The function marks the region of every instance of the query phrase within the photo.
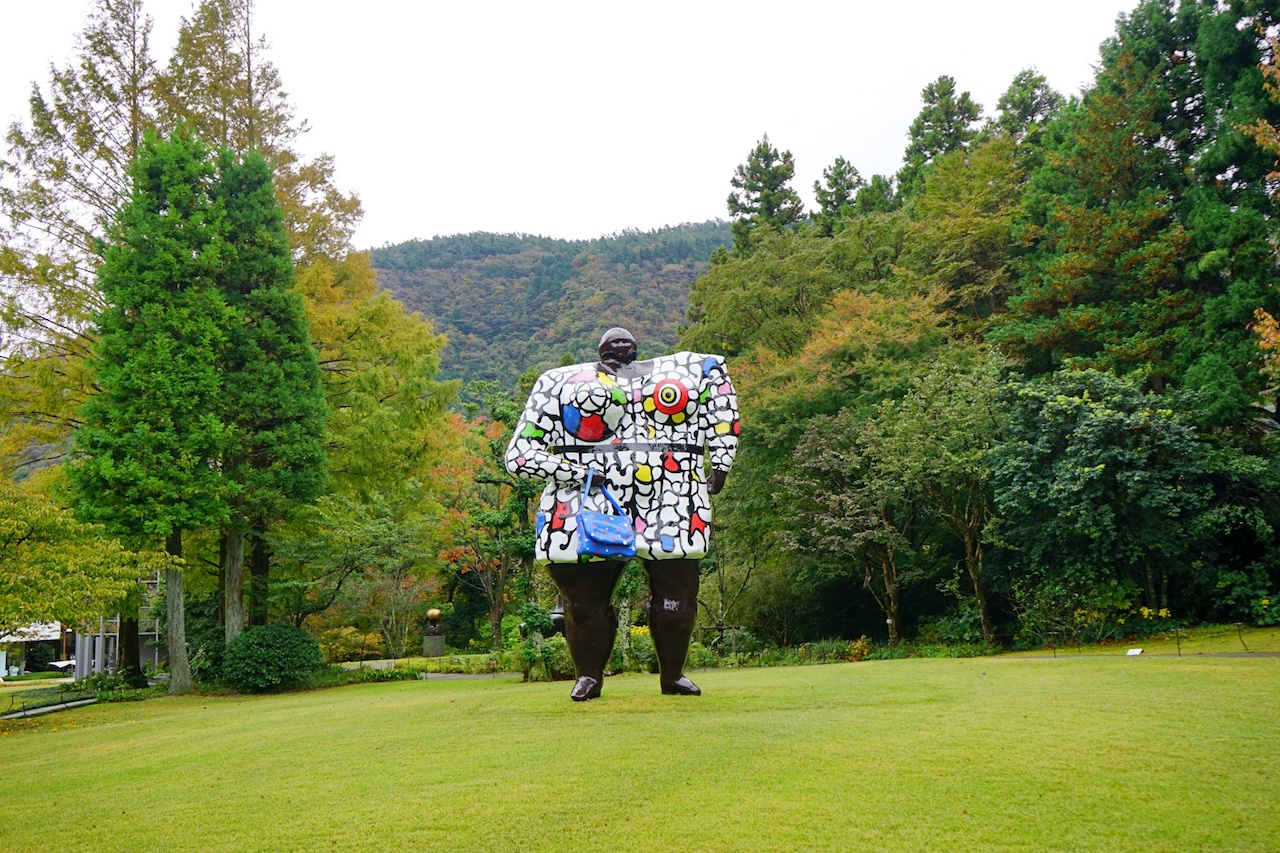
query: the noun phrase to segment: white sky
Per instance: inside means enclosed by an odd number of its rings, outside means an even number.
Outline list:
[[[312,126],[300,149],[334,154],[340,186],[361,196],[366,214],[355,240],[360,247],[471,231],[516,232],[585,239],[621,230],[725,218],[730,176],[763,134],[796,157],[796,187],[812,206],[812,184],[837,156],[844,156],[866,176],[897,171],[923,87],[941,74],[951,74],[989,113],[1018,70],[1034,65],[1063,94],[1075,94],[1091,80],[1100,44],[1138,0],[979,0],[724,2],[506,2],[395,0],[256,0],[256,18],[299,114]],[[45,84],[49,62],[66,65],[90,0],[0,0],[7,44],[0,54],[0,119],[5,127],[24,116],[31,82]],[[192,14],[194,0],[150,0],[153,54],[163,63],[172,47],[179,17]]]

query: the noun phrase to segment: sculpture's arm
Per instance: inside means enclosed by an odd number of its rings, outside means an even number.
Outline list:
[[[717,494],[723,486],[734,459],[738,445],[740,428],[739,416],[735,393],[722,357],[710,355],[704,365],[710,396],[703,409],[708,451],[711,463],[711,474],[708,490],[710,494]]]
[[[560,431],[558,404],[554,379],[544,374],[534,386],[524,411],[516,426],[505,456],[505,465],[509,472],[522,479],[551,480],[560,483],[584,482],[587,474],[586,466],[568,461],[550,451]]]

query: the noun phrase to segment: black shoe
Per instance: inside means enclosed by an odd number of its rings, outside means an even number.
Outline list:
[[[583,676],[578,678],[570,694],[572,701],[584,701],[597,698],[601,695],[601,682],[595,678],[587,676]]]
[[[665,695],[679,695],[696,696],[701,695],[701,690],[686,676],[681,675],[673,684],[661,686],[661,693]]]

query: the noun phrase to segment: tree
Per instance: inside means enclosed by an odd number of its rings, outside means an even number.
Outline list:
[[[154,124],[153,88],[156,71],[149,53],[150,19],[142,14],[141,0],[98,0],[78,41],[75,65],[51,68],[48,88],[32,87],[29,123],[14,123],[7,132],[8,156],[0,162],[0,326],[5,338],[0,385],[0,406],[8,422],[0,448],[6,468],[29,468],[60,459],[77,421],[75,411],[94,391],[82,365],[92,340],[89,330],[95,313],[104,307],[94,274],[101,260],[95,249],[96,242],[115,222],[118,209],[130,198],[129,170],[145,130]]]
[[[727,204],[733,223],[734,250],[740,255],[749,254],[753,247],[753,231],[762,224],[779,230],[798,222],[804,215],[802,201],[788,182],[794,177],[795,165],[790,151],[779,152],[770,142],[766,133],[750,153],[746,163],[738,166],[730,183],[735,190],[728,195]]]
[[[1198,516],[1209,507],[1214,494],[1206,479],[1208,447],[1202,445],[1193,427],[1162,396],[1143,391],[1138,377],[1119,378],[1101,371],[1072,371],[1008,390],[1005,441],[993,451],[992,472],[999,522],[995,532],[999,543],[1017,552],[1023,570],[1042,583],[1080,595],[1084,607],[1089,596],[1117,581],[1145,591],[1146,605],[1154,610],[1168,607],[1168,579],[1178,572],[1186,573],[1197,553]]]
[[[40,489],[0,481],[0,586],[0,635],[40,621],[82,626],[109,612],[112,606],[137,586],[139,576],[163,567],[165,561],[156,554],[131,552],[106,534],[101,526],[79,523],[71,511],[59,505]]]
[[[74,436],[78,461],[70,472],[80,518],[106,526],[115,535],[163,537],[171,556],[181,557],[182,530],[226,522],[229,500],[239,491],[214,464],[224,456],[230,429],[221,416],[221,355],[232,316],[218,283],[225,247],[221,207],[214,198],[214,168],[205,148],[185,130],[164,142],[147,133],[132,171],[134,187],[130,201],[122,207],[105,250],[98,283],[108,306],[98,315],[91,367],[99,391],[79,410],[83,424]],[[183,575],[176,567],[165,571],[169,608],[170,692],[183,693],[191,688],[182,616]]]
[[[1262,3],[1238,3],[1226,8],[1145,2],[1119,23],[1117,36],[1103,47],[1104,65],[1093,88],[1045,129],[1044,163],[1030,177],[1019,236],[1028,248],[1008,314],[992,337],[1038,375],[1069,362],[1119,371],[1146,370],[1153,387],[1184,387],[1202,391],[1202,423],[1220,428],[1241,424],[1261,387],[1254,365],[1255,349],[1246,329],[1258,307],[1274,310],[1278,296],[1268,283],[1273,275],[1276,202],[1263,183],[1275,159],[1249,141],[1241,127],[1256,119],[1274,120],[1280,108],[1266,99],[1258,63],[1262,46],[1254,26],[1274,26],[1274,10]]]
[[[904,155],[904,164],[898,175],[899,192],[906,197],[912,196],[919,188],[928,167],[940,156],[964,148],[976,135],[975,125],[981,113],[981,105],[974,102],[968,92],[956,94],[956,83],[953,77],[942,75],[925,87],[921,93],[924,106],[909,128],[909,143]]]
[[[886,619],[889,641],[895,644],[902,635],[902,593],[922,575],[917,568],[920,509],[916,484],[899,476],[897,459],[884,451],[888,431],[877,418],[860,418],[853,409],[845,409],[834,418],[817,421],[797,446],[794,454],[795,472],[783,480],[797,524],[784,534],[786,544],[806,557],[802,575],[822,577],[853,572],[875,600]]]
[[[937,289],[947,295],[947,305],[967,329],[980,328],[1003,309],[1014,282],[1014,230],[1020,210],[1024,174],[1017,164],[1014,142],[1006,137],[998,137],[963,152],[954,152],[938,159],[912,203],[900,267],[903,277],[925,292]]]
[[[254,29],[253,0],[202,0],[191,16],[180,21],[177,46],[165,70],[158,76],[157,89],[164,116],[185,122],[205,141],[233,151],[259,150],[274,170],[274,185],[297,263],[304,266],[322,258],[337,259],[349,252],[349,240],[362,211],[356,196],[343,193],[335,186],[333,157],[323,154],[311,161],[303,160],[292,145],[307,129],[305,122],[297,121],[293,106],[289,103],[277,68],[266,57],[268,43]]]
[[[989,122],[991,126],[1020,142],[1035,128],[1043,125],[1056,115],[1065,103],[1063,97],[1048,85],[1047,79],[1032,67],[1019,72],[997,102],[998,115]]]
[[[241,489],[232,502],[232,516],[224,534],[225,614],[226,640],[230,643],[244,627],[242,575],[245,531],[253,530],[255,623],[265,623],[267,543],[262,534],[296,504],[316,498],[324,481],[323,424],[327,412],[316,353],[312,347],[303,301],[293,288],[293,263],[280,209],[273,194],[270,169],[260,154],[251,150],[239,161],[225,149],[220,156],[216,199],[223,205],[226,245],[218,281],[235,321],[231,325],[222,364],[222,412],[230,431],[221,464],[222,474]]]
[[[739,254],[713,266],[694,283],[690,296],[690,316],[695,322],[682,338],[682,345],[694,350],[739,355],[756,346],[787,354],[795,354],[832,295],[842,283],[830,260],[831,242],[808,233],[763,229],[768,233],[756,233],[750,254]]]
[[[892,178],[878,174],[874,174],[870,181],[858,189],[855,195],[853,207],[856,214],[863,215],[878,213],[888,213],[898,208],[901,200],[896,194]]]
[[[996,399],[1000,388],[1000,363],[985,351],[960,344],[941,351],[904,397],[882,403],[876,416],[880,442],[875,451],[893,464],[896,476],[916,494],[920,513],[940,524],[960,544],[964,569],[970,584],[984,639],[989,643],[995,638],[985,581],[984,532],[993,515],[988,454],[999,442]],[[931,534],[933,541],[941,544],[942,536]]]
[[[814,217],[814,221],[823,236],[832,236],[840,220],[852,214],[855,197],[864,185],[864,181],[856,168],[850,164],[842,157],[837,157],[832,166],[823,170],[823,182],[815,181],[813,187],[819,210]]]

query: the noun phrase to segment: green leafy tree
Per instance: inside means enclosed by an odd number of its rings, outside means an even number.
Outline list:
[[[1275,201],[1266,191],[1265,178],[1274,161],[1240,129],[1252,120],[1275,118],[1278,107],[1265,98],[1256,26],[1273,26],[1275,12],[1267,4],[1241,3],[1225,8],[1145,2],[1119,22],[1117,36],[1103,47],[1104,64],[1094,87],[1045,129],[1044,164],[1031,174],[1019,236],[1028,248],[1008,314],[992,337],[1037,374],[1068,363],[1117,371],[1146,370],[1154,387],[1181,386],[1202,391],[1201,415],[1204,425],[1236,427],[1249,417],[1249,405],[1261,390],[1248,326],[1257,307],[1273,310],[1278,296],[1269,285],[1274,265]]]
[[[89,331],[94,314],[104,308],[95,273],[101,260],[95,249],[97,239],[116,222],[117,211],[130,195],[129,170],[145,129],[153,125],[155,68],[149,52],[150,19],[143,14],[140,0],[101,0],[94,5],[78,41],[74,63],[65,67],[52,66],[47,87],[32,86],[29,121],[11,125],[6,135],[8,152],[0,161],[0,326],[6,338],[0,374],[0,410],[7,420],[0,449],[7,469],[36,467],[60,459],[68,446],[67,437],[78,423],[75,410],[94,392],[83,362],[93,340]]]
[[[316,352],[312,347],[303,300],[293,289],[293,262],[280,209],[272,191],[271,170],[260,154],[251,150],[239,160],[224,150],[220,156],[216,196],[223,207],[226,245],[219,282],[228,305],[239,320],[231,325],[222,363],[222,407],[230,432],[221,467],[224,475],[241,489],[232,502],[232,515],[223,537],[226,642],[231,642],[245,626],[242,591],[245,531],[254,532],[253,622],[264,623],[269,545],[262,534],[298,503],[315,499],[324,481],[323,425],[327,411]]]
[[[957,93],[955,79],[943,74],[925,87],[921,93],[924,106],[909,128],[909,143],[904,155],[904,164],[898,175],[899,192],[908,198],[918,190],[929,166],[940,156],[966,147],[977,134],[975,125],[981,114],[981,105],[974,102],[968,92]]]
[[[136,587],[139,576],[164,567],[166,561],[156,553],[133,553],[108,536],[102,526],[80,523],[71,511],[59,505],[40,488],[34,488],[30,481],[19,486],[0,480],[0,634],[8,634],[21,627],[40,622],[60,622],[70,625],[85,625],[108,612]]]
[[[275,191],[281,205],[296,261],[303,266],[321,258],[339,259],[349,251],[349,240],[362,211],[357,197],[344,193],[335,185],[333,157],[324,153],[312,160],[304,159],[293,146],[308,127],[297,119],[293,105],[288,100],[279,71],[267,57],[268,43],[255,29],[252,0],[202,0],[190,16],[180,21],[177,45],[165,69],[158,75],[157,88],[162,114],[171,121],[182,120],[210,144],[234,151],[258,150],[273,167]]]
[[[861,215],[891,212],[899,207],[900,199],[896,194],[893,179],[876,173],[865,185],[859,188],[855,194],[853,206],[855,213]]]
[[[796,353],[842,281],[831,259],[833,249],[829,242],[811,233],[769,230],[766,234],[757,233],[752,253],[737,255],[713,266],[695,282],[690,295],[690,316],[694,321],[680,343],[689,349],[739,355],[756,346],[787,355]]]
[[[753,232],[758,226],[767,225],[775,229],[783,229],[799,221],[804,215],[803,205],[799,196],[789,184],[796,171],[791,151],[780,151],[770,143],[766,133],[748,156],[747,162],[738,166],[730,182],[734,190],[728,195],[727,206],[734,223],[732,229],[735,252],[741,255],[749,254],[753,246]]]
[[[87,521],[103,524],[114,535],[163,537],[171,555],[181,557],[181,531],[226,522],[229,501],[238,491],[214,464],[224,455],[231,429],[220,416],[222,389],[220,356],[233,315],[218,284],[225,251],[223,213],[214,196],[214,169],[206,150],[189,132],[180,131],[165,142],[147,134],[133,169],[134,190],[109,238],[98,280],[107,306],[97,318],[97,336],[91,366],[99,390],[79,411],[83,422],[74,439],[79,460],[70,473],[77,497],[77,513]],[[166,570],[172,693],[186,692],[191,686],[182,614],[183,574],[177,567]]]
[[[1162,396],[1143,391],[1136,377],[1120,378],[1101,371],[1072,371],[1011,388],[1006,422],[1007,440],[993,451],[992,473],[1000,522],[996,529],[998,543],[1015,551],[1024,571],[1037,582],[1078,595],[1084,607],[1089,595],[1119,582],[1145,591],[1148,608],[1167,608],[1167,578],[1188,571],[1196,553],[1197,518],[1209,507],[1213,494],[1206,479],[1207,451],[1193,428]]]
[[[897,477],[915,493],[918,510],[959,544],[965,571],[985,641],[993,642],[994,626],[988,602],[988,584],[985,578],[984,532],[993,515],[988,454],[1000,441],[996,399],[1001,387],[999,362],[981,349],[962,344],[941,351],[904,397],[882,403],[876,416],[879,440],[875,452],[892,463]],[[928,543],[945,546],[948,538],[939,531],[930,531]]]
[[[997,116],[989,123],[994,129],[1004,133],[1019,141],[1026,139],[1033,130],[1045,124],[1059,112],[1064,104],[1064,100],[1060,93],[1050,87],[1046,78],[1032,67],[1019,72],[997,102]]]
[[[831,236],[837,228],[839,221],[852,213],[855,197],[864,184],[862,177],[856,168],[842,157],[837,157],[832,166],[823,170],[823,181],[815,181],[813,187],[819,209],[814,216],[814,222],[823,236]]]
[[[980,329],[993,316],[1002,311],[1013,286],[1015,254],[1014,233],[1021,206],[1024,174],[1018,165],[1013,140],[999,136],[969,151],[946,154],[937,161],[912,203],[900,267],[903,278],[925,292],[937,289],[946,294],[947,304],[965,329]]]

